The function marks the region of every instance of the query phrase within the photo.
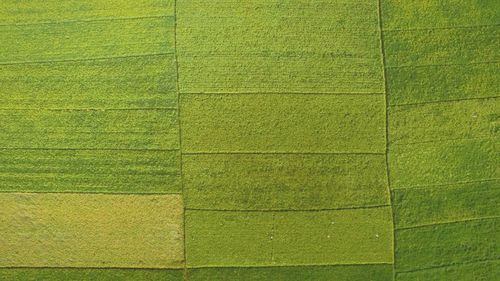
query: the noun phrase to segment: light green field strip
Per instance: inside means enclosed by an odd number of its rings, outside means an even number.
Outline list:
[[[500,158],[500,142],[498,139],[486,140],[471,140],[447,141],[432,143],[421,143],[412,145],[400,146],[391,146],[389,156],[391,183],[391,189],[445,184],[498,179],[500,178],[499,160]]]
[[[46,61],[77,60],[129,56],[138,56],[154,54],[174,53],[174,18],[161,17],[159,18],[125,19],[119,20],[53,23],[21,25],[8,25],[0,26],[0,48],[2,52],[0,56],[0,64],[20,63]]]
[[[97,267],[158,268],[178,268],[183,266],[183,203],[180,195],[111,195],[93,194],[1,193],[0,201],[0,267]]]
[[[180,151],[115,150],[50,150],[0,149],[0,191],[64,192],[116,192],[139,193],[181,193],[180,172]]]
[[[495,260],[500,259],[499,238],[498,226],[500,219],[496,218],[437,225],[396,231],[396,269],[398,272],[413,271],[419,271],[427,269],[480,261]]]
[[[382,205],[390,205],[385,173],[386,166],[384,155],[331,155],[321,154],[313,155],[291,154],[212,154],[208,155],[183,155],[183,183],[187,208],[206,209],[240,210],[315,209],[327,209]]]
[[[446,140],[479,139],[485,138],[496,138],[500,137],[500,98],[490,98],[492,99],[471,100],[442,103],[434,103],[422,105],[390,107],[389,112],[389,140],[392,145],[396,145],[429,142],[436,142]]]
[[[302,266],[286,267],[224,268],[201,268],[188,270],[188,280],[191,281],[289,281],[302,281],[306,280],[323,281],[368,281],[386,281],[392,279],[392,265],[380,264],[372,265],[358,265],[336,266]]]
[[[496,26],[487,26],[474,28],[460,29],[461,28],[405,31],[384,31],[384,38],[386,67],[410,67],[417,66],[467,64],[474,63],[488,63],[500,61],[500,52],[497,51],[500,44],[500,28]]]
[[[396,228],[414,227],[424,225],[482,218],[500,216],[500,180],[488,181],[464,184],[459,184],[448,186],[438,186],[430,188],[408,189],[393,190],[393,200],[395,216],[395,224]]]
[[[203,152],[321,152],[344,153],[385,153],[385,106],[384,97],[380,95],[354,96],[317,95],[312,98],[308,95],[289,95],[285,94],[261,95],[185,95],[181,97],[182,152],[192,153]]]
[[[485,281],[496,280],[500,274],[500,261],[496,260],[497,261],[489,261],[466,264],[462,264],[453,266],[441,267],[420,271],[404,273],[399,273],[395,276],[397,281],[441,281],[445,280],[466,281]]]
[[[475,26],[488,25],[496,25],[500,24],[500,2],[496,0],[424,0],[382,0],[382,16],[384,29],[426,29]]]
[[[86,21],[108,19],[162,16],[173,16],[174,12],[174,0],[137,0],[133,1],[123,0],[88,0],[84,1],[76,0],[66,0],[62,1],[58,0],[30,1],[6,0],[2,0],[2,9],[0,9],[0,25],[17,24],[27,24],[45,22],[76,21]]]
[[[177,98],[175,86],[176,72],[173,54],[154,56],[134,57],[50,63],[39,63],[0,65],[0,97],[2,101],[0,109],[77,108],[177,108]]]
[[[24,110],[1,110],[0,115],[0,147],[5,148],[69,148],[92,149],[179,149],[177,114],[176,110],[36,110],[32,111]]]
[[[307,212],[296,211],[292,212],[243,212],[211,211],[186,211],[186,244],[187,266],[192,267],[214,267],[292,265],[374,264],[381,263],[393,263],[393,240],[392,220],[390,207],[365,209]]]
[[[409,68],[387,68],[388,94],[390,105],[398,105],[466,99],[471,98],[482,98],[499,96],[498,89],[500,89],[500,63],[490,63],[486,64],[471,64],[464,67],[463,65],[445,66],[434,66]]]
[[[309,1],[305,0],[291,1],[269,0],[236,1],[218,0],[211,1],[197,0],[179,0],[177,4],[177,41],[179,61],[179,84],[181,93],[284,93],[288,92],[311,93],[383,93],[384,89],[377,1],[345,1],[333,0]]]
[[[0,269],[0,280],[5,281],[17,281],[21,280],[26,281],[119,281],[137,281],[141,280],[156,281],[183,281],[183,274],[182,270],[166,270],[118,269],[82,269],[60,268],[18,268],[14,269]]]

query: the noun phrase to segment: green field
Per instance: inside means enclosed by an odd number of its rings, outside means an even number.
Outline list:
[[[191,281],[494,281],[500,274],[499,224],[500,208],[500,0],[136,0],[4,0],[0,2],[0,281],[31,281],[144,280]]]

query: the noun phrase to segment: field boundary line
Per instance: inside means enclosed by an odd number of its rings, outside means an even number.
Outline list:
[[[480,25],[462,26],[458,26],[440,27],[436,27],[416,28],[411,28],[405,29],[401,28],[391,29],[384,29],[384,32],[404,32],[409,31],[407,32],[420,31],[426,31],[441,30],[462,29],[479,29],[483,28],[496,27],[500,26],[500,24],[486,24],[484,25]]]
[[[417,225],[413,226],[403,227],[396,228],[395,230],[409,230],[413,229],[429,227],[445,225],[456,224],[471,222],[478,221],[499,219],[500,217],[500,216],[484,216],[486,217],[474,218],[466,219],[450,221],[438,222],[426,224]]]
[[[323,212],[336,211],[351,210],[374,209],[390,207],[391,205],[386,204],[384,205],[358,206],[349,207],[333,208],[328,208],[306,209],[217,209],[195,208],[186,208],[187,211],[215,212],[225,212],[232,213],[230,212],[239,213],[279,213],[292,212],[290,213],[297,212]]]
[[[392,107],[396,107],[415,106],[431,104],[450,103],[460,102],[465,101],[473,101],[482,100],[495,99],[500,98],[500,96],[487,96],[485,97],[466,98],[460,99],[455,99],[443,100],[431,101],[415,103],[399,104],[394,104],[389,106]]]
[[[48,60],[30,61],[8,62],[0,62],[0,67],[4,66],[13,65],[36,64],[62,63],[69,62],[77,62],[92,61],[107,60],[120,59],[135,58],[139,58],[155,56],[159,56],[174,55],[174,52],[164,52],[162,53],[151,53],[121,56],[99,57],[93,57],[77,59],[62,59]]]
[[[129,20],[152,19],[171,18],[175,17],[172,15],[152,15],[148,16],[127,17],[123,17],[93,18],[95,19],[89,18],[73,20],[53,21],[27,22],[29,23],[0,23],[0,27],[17,26],[45,25],[52,25],[72,23],[86,23],[99,22],[114,21]]]

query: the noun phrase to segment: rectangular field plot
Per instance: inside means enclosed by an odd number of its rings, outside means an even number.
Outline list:
[[[57,0],[44,0],[43,3],[36,1],[25,1],[21,4],[16,0],[3,0],[0,14],[1,24],[30,24],[47,22],[76,21],[87,21],[108,19],[113,20],[125,18],[150,17],[161,16],[174,16],[174,0],[137,0],[133,1],[123,0],[88,0],[84,1],[76,0],[67,0],[63,1]]]
[[[94,192],[169,193],[181,193],[180,170],[180,151],[130,150],[62,150],[18,149],[0,149],[0,191],[63,192],[73,191],[82,192]]]
[[[266,210],[289,209],[297,210],[306,209],[326,209],[383,205],[389,205],[389,199],[385,168],[385,155],[336,155],[318,154],[314,155],[292,154],[205,154],[203,155],[183,155],[183,176],[187,208],[237,210]]]
[[[2,193],[0,197],[0,246],[0,267],[74,267],[177,268],[182,267],[184,258],[183,251],[183,207],[181,195],[112,195],[92,194]]]
[[[31,63],[0,65],[0,89],[1,109],[80,108],[173,108],[177,106],[177,98],[175,86],[176,73],[174,55],[159,55],[157,56],[149,56],[62,62],[42,63]]]
[[[404,228],[437,223],[441,223],[498,216],[500,209],[500,180],[492,180],[472,183],[448,185],[409,189],[398,189],[393,191],[393,199],[395,218],[395,224],[396,228]]]
[[[181,93],[282,93],[286,92],[305,93],[383,93],[384,89],[377,1],[346,1],[330,0],[312,1],[300,0],[296,1],[258,0],[245,2],[217,0],[213,1],[195,0],[184,0],[177,3],[177,29],[179,64],[179,84]]]
[[[433,225],[401,230],[396,230],[396,271],[401,272],[423,270],[459,264],[463,264],[481,261],[494,260],[498,260],[500,257],[498,226],[500,222],[500,218],[492,218],[472,221]]]
[[[323,281],[364,281],[368,280],[375,281],[386,281],[392,279],[392,265],[384,264],[375,264],[371,265],[347,265],[325,266],[298,266],[288,267],[284,266],[274,267],[261,267],[217,268],[204,268],[188,269],[188,280],[193,281],[212,281],[216,280],[223,281],[302,281],[306,280]]]
[[[379,208],[328,211],[300,212],[241,212],[207,211],[186,211],[186,247],[187,263],[189,267],[214,267],[292,265],[322,265],[345,264],[387,263],[393,262],[392,242],[393,237],[391,212],[389,207]]]
[[[181,99],[181,117],[183,152],[189,153],[208,152],[323,152],[346,153],[385,153],[385,106],[384,97],[379,95],[351,96],[318,95],[313,98],[307,95],[201,95],[184,95]]]
[[[32,110],[6,110],[0,111],[0,148],[38,148],[83,149],[179,149],[179,136],[176,110],[169,110]]]

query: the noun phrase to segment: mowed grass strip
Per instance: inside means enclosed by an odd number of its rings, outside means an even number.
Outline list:
[[[79,60],[101,58],[172,53],[174,52],[174,18],[143,18],[141,19],[127,19],[100,21],[49,23],[21,25],[0,25],[0,48],[2,52],[0,56],[0,64],[7,64],[69,60]]]
[[[39,281],[115,281],[119,280],[124,281],[137,281],[141,280],[156,281],[184,281],[182,270],[167,269],[163,270],[156,269],[152,270],[148,269],[97,269],[99,268],[87,269],[59,268],[25,268],[3,269],[0,268],[0,279],[4,281],[16,281],[20,280]]]
[[[331,155],[322,154],[312,155],[290,154],[219,154],[191,155],[183,155],[183,178],[186,204],[187,208],[237,210],[267,210],[290,209],[296,210],[311,209],[329,209],[381,205],[389,205],[389,198],[385,172],[385,155]]]
[[[183,266],[183,203],[180,195],[109,195],[95,194],[1,193],[0,198],[0,237],[0,267],[96,267],[157,268],[178,268]]]
[[[177,116],[177,110],[170,110],[4,110],[0,111],[0,148],[51,148],[62,149],[66,148],[77,149],[179,149],[179,144]]]
[[[392,242],[393,233],[390,207],[348,210],[306,212],[301,211],[287,212],[243,212],[211,211],[186,211],[186,244],[187,266],[192,267],[215,267],[293,265],[316,265],[392,263],[393,259]]]
[[[500,143],[497,139],[483,139],[481,140],[463,140],[422,143],[400,146],[391,146],[389,155],[391,184],[392,189],[416,187],[434,185],[453,184],[463,182],[479,181],[496,179],[500,178],[500,172],[498,168],[500,153],[499,151]]]
[[[485,64],[471,64],[464,67],[463,65],[418,67],[390,68],[387,69],[388,94],[390,105],[400,105],[465,99],[495,97],[499,95],[498,90],[500,87],[500,63],[489,63]]]
[[[396,228],[403,228],[424,225],[482,218],[487,217],[494,217],[500,215],[500,180],[493,180],[480,182],[461,184],[457,184],[449,186],[440,186],[411,189],[398,189],[393,191],[393,203],[395,215],[395,224]]]
[[[333,0],[311,1],[301,0],[297,1],[257,0],[247,2],[218,0],[212,1],[193,0],[177,2],[177,30],[179,65],[179,84],[181,93],[280,93],[287,92],[310,93],[383,93],[384,89],[377,1],[354,2]]]
[[[312,98],[307,95],[289,95],[285,94],[261,95],[182,95],[180,106],[183,152],[189,153],[222,152],[268,152],[363,153],[385,153],[385,106],[384,97],[380,95],[354,96],[317,95]]]
[[[427,29],[457,27],[469,27],[487,25],[496,25],[500,24],[500,3],[495,0],[483,0],[479,1],[461,0],[428,0],[424,1],[418,0],[382,0],[382,16],[384,29]]]
[[[496,260],[486,261],[462,264],[457,265],[433,268],[434,269],[421,270],[413,272],[399,273],[396,274],[396,280],[401,281],[423,281],[421,280],[430,281],[457,280],[463,281],[496,280],[500,274],[500,261]]]
[[[300,266],[288,267],[284,266],[276,267],[266,267],[212,268],[206,268],[188,269],[188,280],[193,281],[211,281],[215,280],[220,281],[302,281],[306,280],[323,281],[364,281],[368,280],[375,281],[386,281],[391,279],[393,274],[392,269],[392,265],[382,264],[375,264],[371,265],[351,265],[329,266]]]
[[[497,47],[500,43],[500,29],[496,25],[463,29],[459,28],[441,29],[415,30],[406,30],[384,31],[384,42],[386,57],[386,67],[408,67],[421,66],[444,65],[465,65],[473,63],[497,63],[500,59],[500,54]]]
[[[81,108],[177,108],[177,98],[175,86],[176,73],[174,55],[157,55],[151,56],[61,62],[0,65],[0,98],[2,102],[0,109]]]
[[[0,149],[0,191],[58,192],[118,192],[141,193],[181,193],[180,170],[180,151],[119,150],[76,150]]]
[[[67,0],[63,1],[55,0],[45,0],[41,3],[36,1],[25,1],[21,3],[16,0],[3,0],[0,12],[0,24],[6,25],[11,24],[32,24],[45,22],[72,21],[84,21],[138,17],[165,16],[163,15],[173,16],[174,12],[174,0],[138,0],[134,1],[122,0],[109,0],[105,1],[99,0],[88,0],[84,2],[77,0]]]
[[[500,135],[499,125],[500,117],[500,98],[492,98],[488,99],[472,100],[441,103],[436,103],[420,105],[391,107],[389,110],[389,140],[391,145],[399,145],[428,142],[436,142],[448,140],[483,139],[491,138],[496,140]]]
[[[399,272],[423,270],[453,265],[463,264],[481,261],[494,260],[498,260],[500,257],[498,226],[500,222],[500,218],[494,218],[492,219],[486,219],[435,225],[409,229],[396,230],[396,270]]]

